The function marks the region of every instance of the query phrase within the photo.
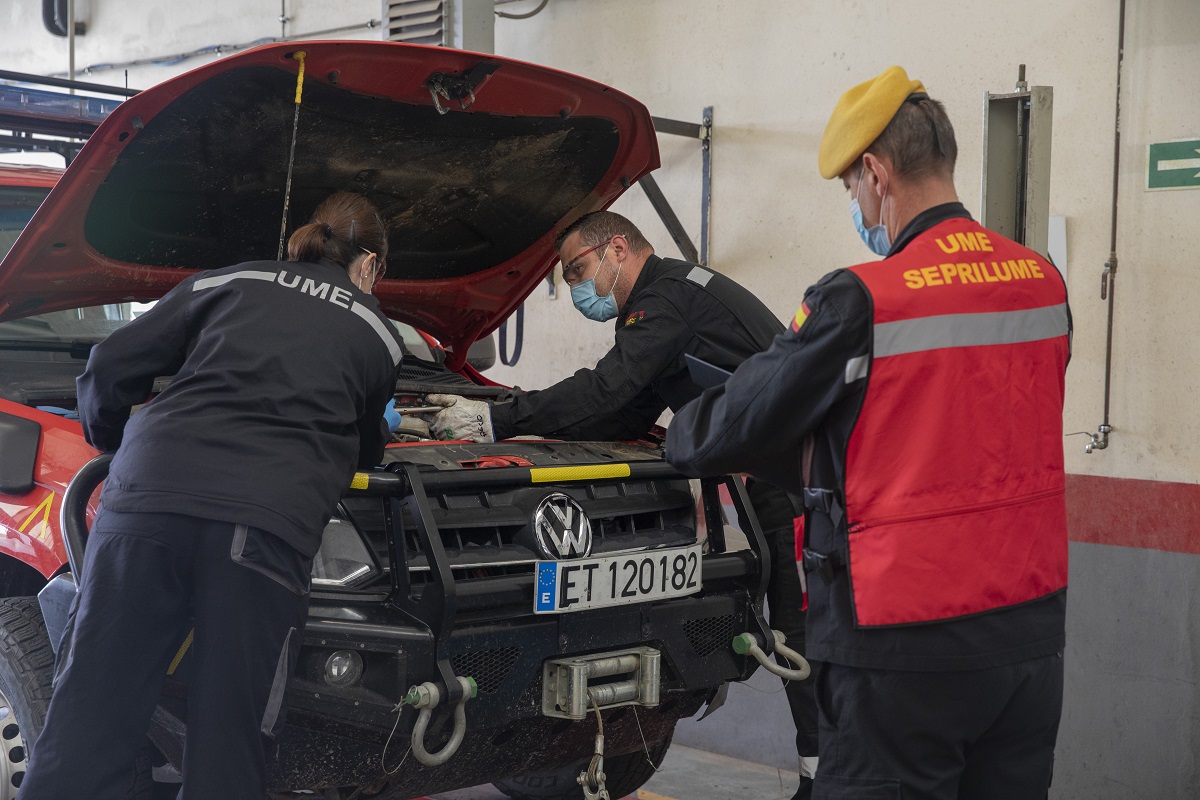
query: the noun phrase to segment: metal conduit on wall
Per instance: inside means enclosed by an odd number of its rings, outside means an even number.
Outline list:
[[[1118,264],[1117,249],[1118,195],[1119,186],[1121,87],[1126,15],[1126,1],[1121,0],[1119,10],[1119,21],[1114,129],[1113,179],[1111,205],[1110,254],[1102,272],[1101,299],[1107,301],[1106,346],[1104,382],[1103,419],[1096,434],[1091,434],[1091,441],[1085,450],[1090,453],[1094,449],[1107,449],[1111,429],[1110,420],[1110,409],[1112,362],[1113,324],[1115,297],[1115,280]]]
[[[1118,199],[1120,168],[1120,138],[1121,88],[1126,16],[1126,1],[1121,0],[1119,7],[1119,18],[1114,123],[1110,237],[1110,253],[1102,271],[1100,299],[1107,302],[1103,403],[1103,419],[1096,432],[1081,431],[1065,434],[1069,436],[1086,436],[1090,439],[1084,447],[1085,453],[1107,449],[1109,442],[1109,435],[1113,430],[1110,421],[1113,334],[1114,329],[1115,280],[1118,265],[1117,248]]]

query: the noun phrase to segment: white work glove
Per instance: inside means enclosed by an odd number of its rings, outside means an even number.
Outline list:
[[[483,443],[495,442],[490,414],[490,406],[486,402],[473,400],[453,394],[430,394],[426,399],[430,405],[444,406],[445,409],[427,417],[431,432],[437,439],[463,439]]]

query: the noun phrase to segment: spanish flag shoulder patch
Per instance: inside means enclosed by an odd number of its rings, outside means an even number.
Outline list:
[[[801,306],[797,311],[791,323],[790,329],[794,333],[798,331],[807,319],[811,312],[806,302],[802,302]]]

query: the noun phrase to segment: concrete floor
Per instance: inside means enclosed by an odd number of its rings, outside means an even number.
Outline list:
[[[729,800],[733,798],[753,798],[757,800],[789,800],[797,789],[797,778],[794,772],[719,755],[681,745],[673,745],[657,773],[636,794],[629,796],[628,800]],[[507,800],[504,795],[490,785],[436,795],[432,800]]]

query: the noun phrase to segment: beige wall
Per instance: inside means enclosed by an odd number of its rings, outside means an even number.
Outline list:
[[[957,129],[960,153],[956,182],[963,202],[977,214],[980,194],[982,94],[1011,91],[1021,62],[1032,84],[1053,86],[1055,103],[1050,213],[1067,217],[1069,283],[1076,329],[1064,424],[1067,431],[1095,431],[1102,419],[1106,305],[1099,299],[1100,273],[1109,253],[1113,136],[1118,30],[1118,0],[911,2],[804,3],[779,0],[553,0],[544,13],[528,21],[497,23],[497,51],[608,81],[644,101],[655,115],[696,120],[703,105],[715,105],[711,263],[757,293],[783,319],[792,315],[806,287],[828,270],[871,257],[854,234],[841,185],[821,180],[816,171],[817,144],[829,112],[843,89],[899,63],[946,104]],[[1200,483],[1200,451],[1190,446],[1200,432],[1191,404],[1200,385],[1195,318],[1200,191],[1144,192],[1148,143],[1200,136],[1200,4],[1190,0],[1154,0],[1129,4],[1124,69],[1118,275],[1111,421],[1115,428],[1108,451],[1083,454],[1084,436],[1065,440],[1068,471]],[[585,321],[572,310],[565,292],[552,302],[542,290],[527,305],[525,352],[516,369],[497,368],[492,376],[529,387],[545,384],[605,352],[612,329]],[[658,177],[695,238],[699,231],[699,154],[691,144],[664,137],[664,171]],[[674,246],[638,190],[613,207],[644,225],[661,252],[675,255]],[[995,420],[979,419],[978,436],[986,437]]]
[[[551,0],[545,11],[530,20],[496,20],[496,52],[579,73],[611,84],[643,100],[655,115],[698,121],[702,106],[715,105],[711,264],[757,292],[782,319],[791,316],[807,286],[829,270],[870,257],[854,235],[841,185],[820,180],[815,166],[818,141],[829,112],[841,91],[892,64],[902,64],[948,107],[959,137],[958,189],[969,209],[979,210],[982,94],[1012,90],[1019,63],[1026,63],[1030,82],[1055,87],[1054,136],[1050,212],[1068,218],[1068,278],[1076,324],[1075,353],[1069,375],[1066,430],[1095,430],[1102,418],[1105,305],[1099,298],[1100,271],[1108,256],[1118,18],[1118,0],[912,2],[849,0],[809,3],[790,0]],[[1065,440],[1069,471],[1200,483],[1200,425],[1189,404],[1200,388],[1193,306],[1200,286],[1195,254],[1200,191],[1145,192],[1148,143],[1200,136],[1200,4],[1192,0],[1141,0],[1129,3],[1123,98],[1118,282],[1111,422],[1116,428],[1107,451],[1083,455],[1084,436]],[[276,0],[211,0],[203,3],[79,0],[91,32],[78,40],[77,65],[129,60],[279,34]],[[552,301],[543,283],[527,302],[525,349],[517,368],[495,367],[491,377],[528,388],[543,386],[595,361],[611,343],[612,327],[586,321],[574,311],[563,283]],[[44,32],[38,0],[11,0],[0,8],[0,66],[34,72],[66,72],[67,43]],[[699,235],[700,154],[695,142],[662,136],[663,169],[657,177],[694,239]],[[292,33],[359,23],[381,14],[377,0],[288,0]],[[614,206],[642,225],[663,255],[678,253],[637,188]],[[129,85],[145,86],[205,62],[196,58],[180,65],[131,68]],[[80,78],[120,84],[125,76],[111,70]],[[993,420],[979,419],[979,436],[987,436]],[[349,35],[375,39],[381,34],[367,30]],[[509,5],[513,12],[535,3]]]

